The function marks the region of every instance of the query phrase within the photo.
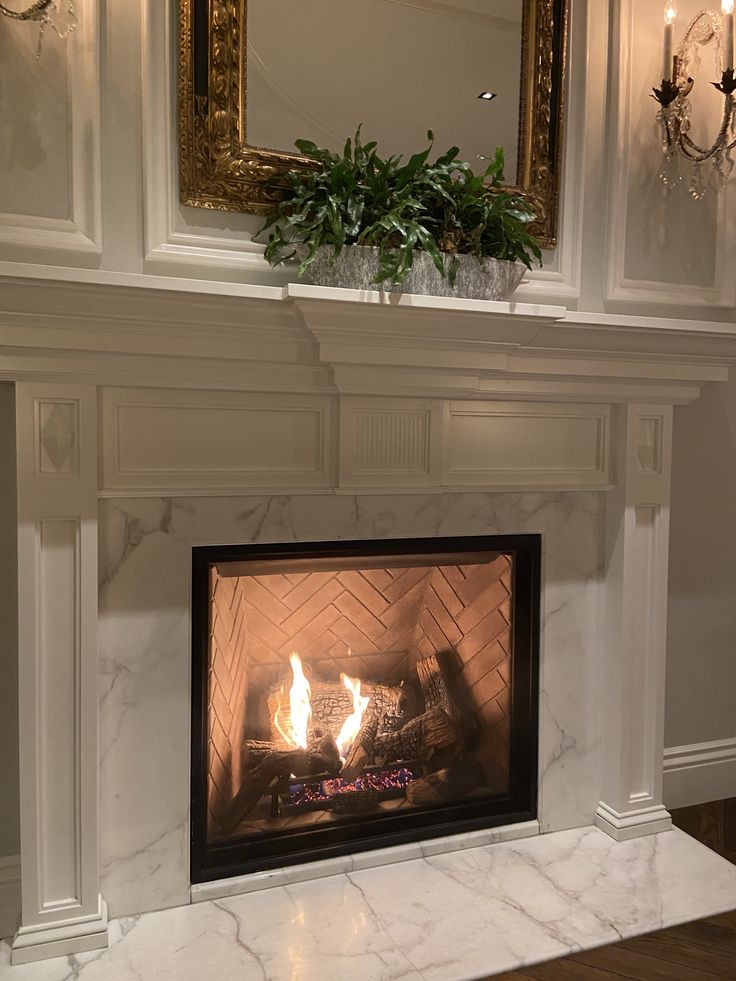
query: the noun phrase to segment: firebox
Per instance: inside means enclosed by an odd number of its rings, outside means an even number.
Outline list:
[[[539,536],[483,537],[200,547],[193,548],[192,801],[192,880],[196,882],[536,818],[540,553]]]

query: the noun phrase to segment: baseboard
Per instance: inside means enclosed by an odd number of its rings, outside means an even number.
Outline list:
[[[665,805],[670,809],[689,806],[736,797],[736,738],[727,739],[668,748],[664,753],[663,795]]]
[[[6,939],[12,937],[17,929],[21,907],[21,885],[20,856],[15,855],[6,857],[0,857],[0,939]]]

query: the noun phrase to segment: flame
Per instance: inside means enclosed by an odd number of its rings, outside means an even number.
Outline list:
[[[307,749],[307,735],[312,713],[310,699],[311,689],[303,670],[302,662],[297,652],[290,655],[293,678],[289,696],[290,706],[290,717],[283,728],[279,721],[279,713],[281,709],[281,698],[283,694],[283,686],[279,694],[279,702],[274,717],[274,724],[285,741],[289,744],[303,749]]]
[[[370,700],[369,698],[361,695],[361,680],[351,678],[343,673],[340,677],[345,688],[352,694],[353,702],[353,711],[344,722],[339,735],[336,740],[337,745],[340,756],[344,761],[351,748],[360,729],[362,718]]]

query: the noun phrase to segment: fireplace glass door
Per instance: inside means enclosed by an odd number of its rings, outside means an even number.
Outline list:
[[[512,538],[478,538],[195,548],[194,552],[193,661],[192,878],[199,881],[529,818],[535,814],[536,763],[539,542],[535,535]]]

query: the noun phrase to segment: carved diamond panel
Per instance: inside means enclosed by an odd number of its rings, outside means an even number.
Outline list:
[[[638,422],[639,427],[637,445],[637,468],[640,473],[661,473],[661,441],[662,421],[661,417],[641,417]]]
[[[76,474],[79,469],[78,444],[79,422],[79,403],[75,400],[63,400],[55,401],[37,400],[36,405],[36,416],[38,451],[37,472],[41,474]]]

